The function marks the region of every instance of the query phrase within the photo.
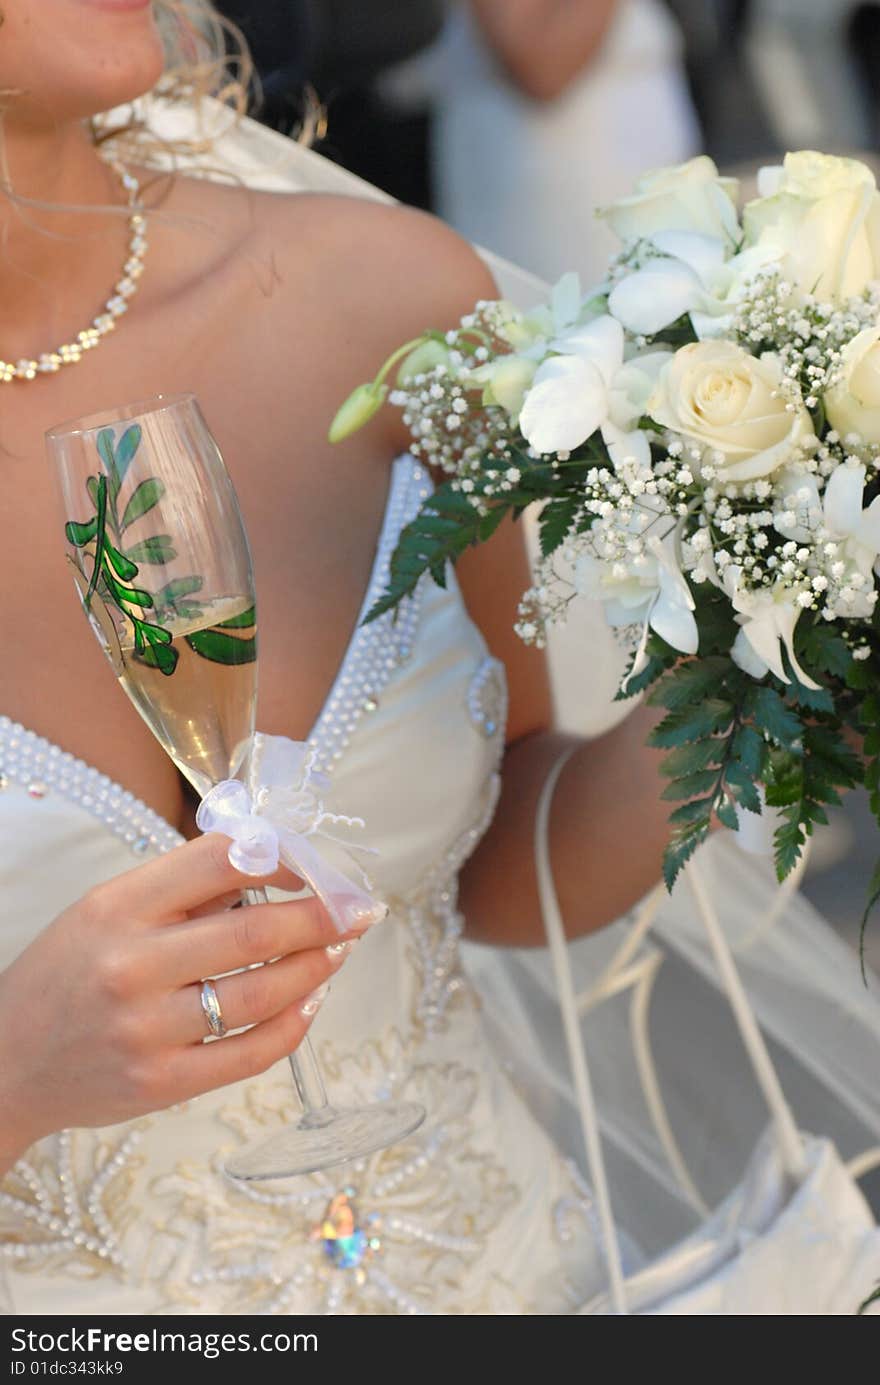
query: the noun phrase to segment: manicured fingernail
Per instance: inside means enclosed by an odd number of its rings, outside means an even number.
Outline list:
[[[363,933],[375,924],[382,921],[388,916],[389,910],[386,904],[380,902],[369,906],[358,905],[351,908],[347,911],[347,920],[349,928],[354,932]]]
[[[343,961],[355,944],[358,939],[350,939],[352,940],[343,941],[327,946],[325,950],[328,957],[333,965],[338,965]]]
[[[329,983],[323,983],[307,996],[300,1007],[300,1012],[304,1018],[310,1018],[315,1015],[329,992]]]

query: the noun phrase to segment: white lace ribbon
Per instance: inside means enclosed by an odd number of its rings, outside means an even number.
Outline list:
[[[218,832],[231,839],[228,855],[231,865],[244,874],[260,878],[273,874],[281,863],[300,876],[321,900],[338,930],[344,932],[385,912],[369,892],[370,883],[358,863],[352,862],[364,884],[358,884],[331,864],[314,844],[315,837],[340,843],[348,852],[370,850],[341,840],[326,830],[328,824],[363,828],[364,820],[327,812],[318,793],[329,781],[314,768],[315,755],[309,746],[283,737],[256,735],[250,759],[247,784],[237,780],[224,780],[212,788],[201,802],[195,819],[201,832]]]

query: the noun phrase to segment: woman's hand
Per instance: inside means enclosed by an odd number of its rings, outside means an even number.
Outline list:
[[[259,1073],[298,1047],[323,996],[314,994],[341,964],[349,951],[316,898],[231,909],[246,882],[227,860],[228,839],[210,834],[98,886],[57,918],[0,977],[0,1170],[10,1165],[35,1139],[67,1127],[111,1125]],[[201,979],[271,961],[270,965],[225,976],[214,984],[228,1031],[252,1025],[246,1032],[203,1045],[208,1029],[200,998]],[[282,870],[266,882],[291,891],[302,883]],[[350,943],[385,911],[379,905],[375,915],[344,937]]]

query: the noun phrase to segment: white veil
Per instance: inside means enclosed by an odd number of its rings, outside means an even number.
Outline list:
[[[718,1242],[718,1220],[707,1222],[708,1210],[730,1195],[720,1214],[727,1236],[753,1234],[741,1199],[770,1197],[766,1161],[744,1186],[740,1181],[767,1122],[767,1108],[743,1049],[707,937],[693,883],[685,879],[670,899],[659,889],[632,916],[566,949],[602,1137],[611,1203],[644,1256],[656,1257],[683,1237],[696,1236],[676,1268]],[[768,861],[744,854],[729,833],[723,832],[700,852],[700,879],[730,946],[798,1128],[829,1140],[880,1207],[880,1159],[880,982],[862,983],[856,956],[793,889],[778,890]],[[560,970],[546,950],[504,950],[470,945],[464,948],[465,963],[484,998],[488,1032],[524,1095],[576,1165],[583,1165],[583,1102],[571,1075],[570,1058],[560,1021]],[[309,190],[389,201],[384,194],[315,153],[248,120],[233,125],[209,103],[201,117],[161,102],[149,107],[151,124],[161,133],[178,139],[192,119],[214,121],[211,155],[194,162],[193,171],[220,170],[250,186],[278,191]],[[571,729],[598,734],[626,713],[612,701],[622,659],[599,612],[585,603],[549,650],[560,719]],[[835,1226],[857,1226],[852,1255],[858,1258],[870,1218],[841,1169],[835,1197],[827,1197]],[[540,298],[544,286],[531,275],[482,250],[505,296],[525,307]],[[753,1311],[734,1298],[741,1308],[693,1306],[643,1311],[702,1312]],[[871,1272],[880,1279],[880,1246],[870,1241]],[[571,1204],[570,1216],[581,1216],[591,1196],[585,1187],[585,1202]],[[829,1146],[809,1146],[810,1158],[821,1163]],[[672,1303],[677,1281],[673,1273],[662,1291]],[[794,1273],[792,1293],[810,1294]],[[787,1254],[799,1258],[802,1249],[790,1243]]]

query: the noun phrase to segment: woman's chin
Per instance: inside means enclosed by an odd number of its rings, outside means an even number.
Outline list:
[[[73,122],[125,104],[152,90],[161,77],[165,63],[164,46],[150,5],[137,0],[47,0],[46,9],[37,9],[31,24],[22,22],[23,0],[9,0],[2,32],[5,43],[0,48],[0,87],[19,93],[7,102],[4,121],[10,129],[18,122],[28,126]]]

